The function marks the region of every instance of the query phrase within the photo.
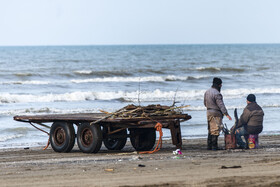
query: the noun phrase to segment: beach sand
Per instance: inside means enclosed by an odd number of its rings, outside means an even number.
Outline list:
[[[137,154],[132,147],[129,141],[122,151],[108,151],[104,147],[96,154],[87,154],[80,152],[76,145],[71,153],[56,153],[49,147],[46,151],[41,148],[17,149],[12,149],[0,150],[0,182],[1,186],[127,186],[201,186],[280,186],[280,135],[272,136],[260,136],[260,148],[252,150],[230,150],[206,151],[206,139],[195,139],[183,141],[182,155],[172,155],[176,148],[169,140],[163,141],[163,147],[160,151],[153,154]],[[219,146],[224,148],[223,136],[219,137]]]

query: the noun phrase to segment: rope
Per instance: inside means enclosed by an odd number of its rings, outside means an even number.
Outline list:
[[[29,122],[32,126],[38,130],[39,130],[49,135],[49,133],[39,128],[32,124],[32,122]]]
[[[44,150],[45,150],[49,147],[50,143],[50,139],[49,137],[47,144],[43,149]]]
[[[162,124],[158,122],[155,126],[156,131],[160,132],[159,133],[159,139],[157,144],[154,150],[153,151],[149,151],[139,152],[139,154],[151,154],[158,151],[162,148],[162,138],[163,134],[162,129]],[[159,146],[160,143],[160,148]]]
[[[32,122],[29,122],[30,124],[31,125],[38,130],[39,130],[49,135],[49,133],[39,128],[32,124]],[[44,148],[43,150],[46,150],[48,147],[50,143],[50,139],[49,137],[47,144]],[[41,125],[40,123],[39,125]]]

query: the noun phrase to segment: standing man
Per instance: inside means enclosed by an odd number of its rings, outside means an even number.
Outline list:
[[[223,101],[223,97],[221,93],[220,93],[222,85],[222,81],[220,78],[214,77],[212,87],[205,92],[204,97],[204,104],[207,109],[208,132],[207,150],[217,150],[218,148],[218,137],[222,128],[222,123],[223,115],[225,115],[229,120],[233,120],[232,119],[228,113]]]
[[[263,119],[264,113],[262,109],[256,102],[256,98],[254,94],[249,94],[247,97],[247,105],[244,109],[242,114],[238,122],[237,128],[235,133],[236,133],[237,144],[240,146],[238,147],[243,149],[248,148],[248,134],[252,134],[256,135],[262,132],[263,128]],[[246,142],[246,143],[242,140],[242,136],[243,136]]]

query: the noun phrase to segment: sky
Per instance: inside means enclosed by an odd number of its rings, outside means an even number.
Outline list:
[[[111,45],[152,44],[214,44],[237,43],[280,43],[280,0],[0,0],[0,46],[51,45]]]

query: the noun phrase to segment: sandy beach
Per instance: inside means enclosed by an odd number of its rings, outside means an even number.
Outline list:
[[[127,186],[230,186],[280,186],[280,135],[272,136],[260,136],[260,148],[252,150],[230,150],[206,151],[206,139],[202,139],[184,140],[183,144],[182,155],[174,155],[173,152],[176,149],[169,140],[163,141],[163,147],[159,152],[152,154],[137,154],[132,147],[129,141],[123,151],[107,151],[104,146],[98,154],[87,154],[80,152],[76,145],[71,153],[56,153],[50,147],[43,151],[41,147],[20,149],[12,149],[0,150],[0,180],[1,186]],[[219,137],[219,146],[224,148],[223,136]]]

